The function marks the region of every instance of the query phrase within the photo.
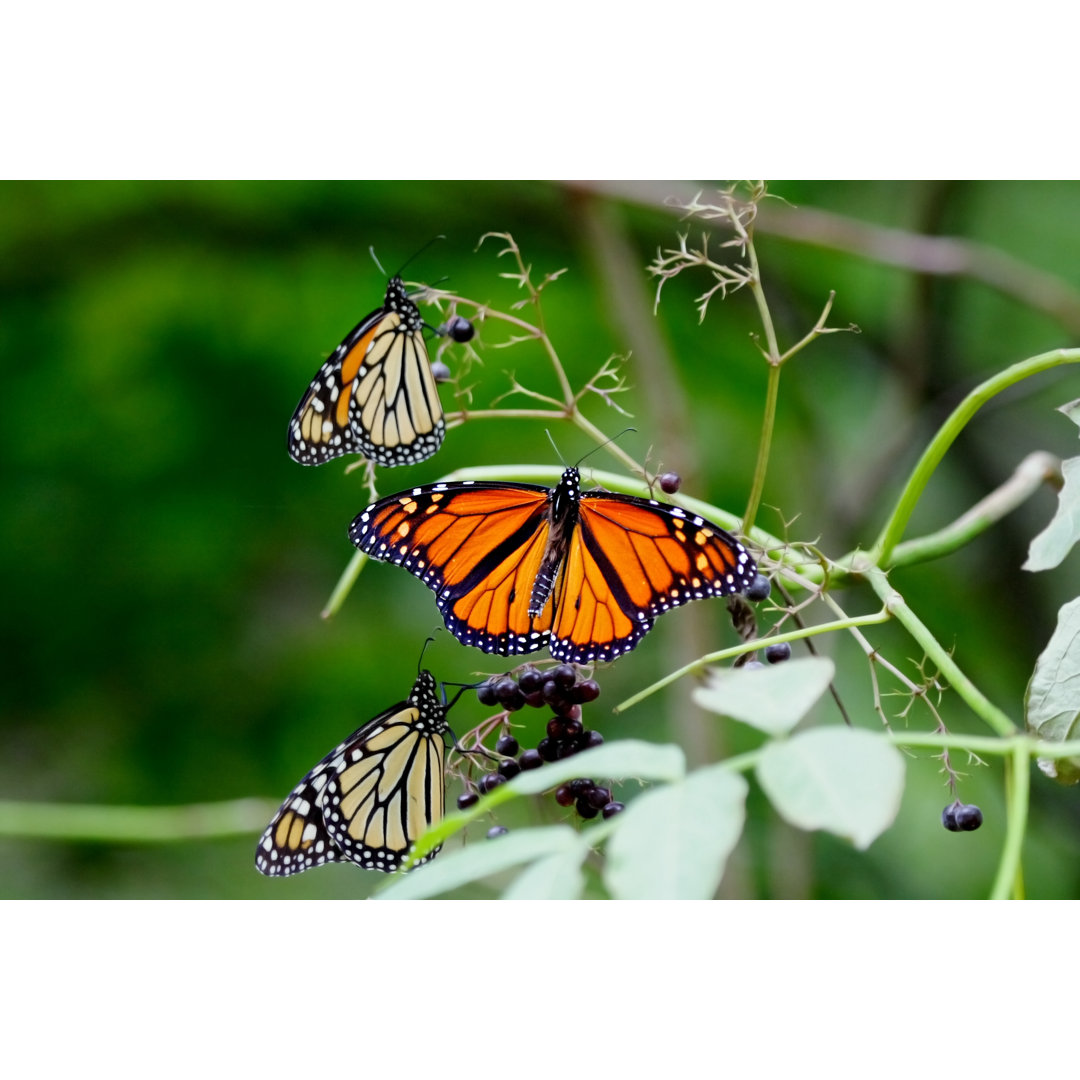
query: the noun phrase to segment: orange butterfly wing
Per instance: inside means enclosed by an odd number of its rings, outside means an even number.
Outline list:
[[[376,502],[355,519],[348,532],[353,543],[372,557],[405,567],[433,590],[448,629],[462,642],[502,656],[536,651],[547,643],[551,620],[551,604],[538,616],[529,616],[530,597],[548,538],[551,489],[536,485],[462,482],[427,485]]]

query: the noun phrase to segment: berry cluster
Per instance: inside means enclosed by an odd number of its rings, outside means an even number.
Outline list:
[[[574,805],[579,815],[584,818],[592,818],[602,811],[604,818],[608,818],[624,809],[624,804],[613,800],[612,793],[609,788],[599,786],[589,779],[579,778],[561,786],[556,790],[555,797],[557,804],[566,807]]]
[[[582,721],[582,705],[596,700],[600,693],[600,686],[592,678],[580,679],[577,669],[568,663],[545,670],[526,664],[519,672],[493,677],[477,688],[479,704],[515,712],[525,707],[550,708],[553,714],[547,723],[546,732],[535,747],[520,751],[518,740],[507,732],[498,739],[495,750],[502,759],[495,770],[480,776],[475,789],[462,794],[456,803],[461,810],[474,805],[480,797],[524,770],[565,758],[603,743],[603,737],[598,731],[586,729]],[[597,787],[592,780],[576,780],[558,790],[556,800],[563,806],[576,805],[581,817],[592,818],[602,811],[608,817],[622,809],[622,803],[613,802],[610,789]],[[560,793],[574,785],[574,797],[565,802]],[[489,835],[502,835],[494,830]]]
[[[964,804],[958,800],[946,806],[942,812],[942,823],[948,831],[973,831],[979,828],[983,821],[983,814],[978,806],[971,804]]]

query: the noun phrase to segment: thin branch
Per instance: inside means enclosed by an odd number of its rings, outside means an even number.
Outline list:
[[[8,801],[0,802],[0,835],[9,836],[110,843],[157,843],[240,836],[257,833],[264,828],[279,805],[259,798],[245,798],[223,802],[169,806],[117,806]]]

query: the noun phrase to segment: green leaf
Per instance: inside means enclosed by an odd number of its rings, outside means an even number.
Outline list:
[[[849,727],[826,727],[801,733],[791,738],[765,746],[756,771],[760,784],[783,819],[803,829],[824,829],[852,840],[857,849],[865,849],[892,824],[898,812],[904,785],[905,766],[902,754],[881,735]]]
[[[1032,540],[1029,547],[1029,555],[1022,568],[1034,572],[1051,569],[1059,565],[1080,538],[1080,458],[1072,458],[1062,462],[1063,486],[1058,495],[1058,506],[1052,519],[1045,529]]]
[[[577,833],[567,825],[516,830],[491,840],[480,841],[458,851],[437,858],[398,878],[374,898],[399,900],[431,898],[515,866],[557,853],[577,849],[581,841]]]
[[[418,840],[414,857],[419,858],[439,845],[470,822],[516,797],[538,794],[585,773],[590,776],[617,779],[631,777],[646,780],[674,780],[686,775],[685,755],[679,746],[654,744],[640,740],[628,739],[602,745],[587,751],[587,758],[580,754],[521,773],[511,781],[498,786],[467,810],[449,814],[437,825],[423,834]]]
[[[523,871],[502,895],[503,900],[570,900],[579,898],[584,885],[584,877],[581,866],[590,849],[588,842],[580,842],[575,848],[556,852],[537,861]]]
[[[1080,458],[1074,458],[1062,462],[1063,487],[1058,494],[1059,503],[1054,516],[1046,528],[1031,541],[1028,558],[1021,568],[1034,572],[1051,569],[1059,565],[1080,538]],[[1075,400],[1057,409],[1080,427],[1080,400]]]
[[[1068,602],[1059,610],[1057,626],[1049,642],[1037,661],[1025,694],[1025,718],[1027,729],[1046,741],[1063,742],[1077,737],[1080,718],[1080,696],[1076,693],[1080,680],[1080,598]],[[1063,783],[1072,784],[1080,780],[1080,758],[1064,758],[1055,760],[1040,760],[1039,765],[1044,772]]]
[[[835,671],[833,661],[823,657],[808,657],[769,666],[763,669],[727,668],[709,670],[706,685],[693,690],[693,700],[702,708],[740,721],[772,735],[783,735],[792,730],[828,688]]]
[[[745,800],[748,786],[744,778],[721,764],[698,770],[685,779],[644,793],[632,801],[625,811],[609,821],[618,822],[607,845],[604,881],[613,897],[621,899],[711,899],[723,875],[727,858],[741,834],[745,818]]]

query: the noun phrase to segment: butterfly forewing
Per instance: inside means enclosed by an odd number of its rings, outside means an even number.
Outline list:
[[[423,319],[397,276],[389,282],[383,306],[370,314],[351,331],[321,368],[298,405],[289,426],[289,454],[302,465],[318,465],[344,454],[358,453],[386,466],[413,464],[425,460],[439,450],[446,427],[423,336]]]

